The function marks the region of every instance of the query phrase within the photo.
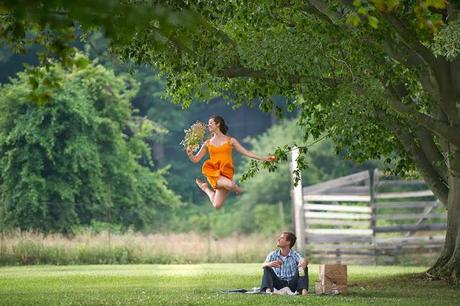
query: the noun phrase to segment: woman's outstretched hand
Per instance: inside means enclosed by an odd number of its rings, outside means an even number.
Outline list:
[[[188,146],[186,150],[187,154],[187,155],[191,156],[193,153],[193,147],[192,146]]]
[[[277,159],[278,158],[274,155],[268,155],[270,156],[266,157],[266,161],[273,162],[275,162]]]

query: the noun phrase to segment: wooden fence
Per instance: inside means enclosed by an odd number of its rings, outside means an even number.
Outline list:
[[[291,190],[295,231],[298,238],[298,248],[321,263],[373,264],[380,263],[396,263],[401,255],[430,253],[431,254],[439,252],[443,245],[446,226],[446,210],[421,180],[403,180],[396,178],[383,176],[376,170],[364,171],[311,186],[302,187],[301,182]],[[291,168],[295,170],[298,151],[293,150]]]

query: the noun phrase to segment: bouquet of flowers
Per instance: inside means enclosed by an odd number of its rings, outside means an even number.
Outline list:
[[[190,128],[184,130],[185,134],[184,138],[180,143],[183,147],[186,151],[188,147],[191,147],[193,151],[197,150],[200,146],[207,138],[207,126],[203,123],[199,121],[197,121],[193,124],[192,124]]]

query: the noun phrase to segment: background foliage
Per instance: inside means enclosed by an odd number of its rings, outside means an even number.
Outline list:
[[[70,232],[73,225],[88,224],[93,220],[117,223],[140,229],[151,223],[158,208],[177,205],[180,199],[168,187],[162,171],[153,172],[138,163],[143,157],[150,158],[148,147],[143,138],[150,134],[154,127],[149,121],[132,116],[131,100],[139,90],[139,83],[127,75],[118,75],[78,53],[71,67],[64,67],[57,63],[47,67],[29,67],[0,88],[0,162],[2,169],[0,184],[3,219],[8,226],[46,231]]]

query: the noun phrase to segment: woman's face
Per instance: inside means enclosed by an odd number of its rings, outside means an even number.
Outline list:
[[[213,118],[210,118],[208,122],[208,128],[210,132],[214,132],[219,128],[219,124],[216,123]]]

